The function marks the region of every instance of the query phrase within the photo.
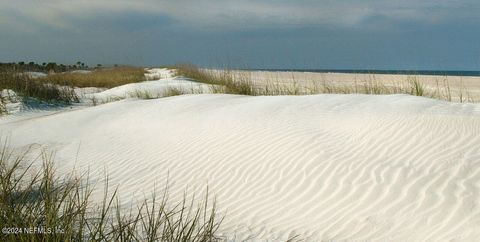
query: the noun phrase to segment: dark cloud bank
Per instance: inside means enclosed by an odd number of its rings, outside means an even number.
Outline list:
[[[93,1],[66,1],[61,4],[56,1],[23,1],[19,3],[9,1],[0,3],[0,28],[2,35],[0,39],[0,61],[51,61],[71,63],[82,60],[91,64],[102,63],[110,64],[119,63],[153,66],[183,62],[190,62],[205,66],[229,65],[235,67],[266,68],[347,69],[421,69],[444,70],[480,70],[480,21],[476,13],[480,12],[479,3],[472,1],[425,1],[421,3],[410,1],[342,1],[282,1],[225,1],[220,4],[215,1]]]

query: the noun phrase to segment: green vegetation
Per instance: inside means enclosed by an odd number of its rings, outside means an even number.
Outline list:
[[[246,72],[239,74],[233,72],[228,70],[221,70],[221,71],[201,69],[193,65],[189,64],[180,64],[175,67],[177,74],[185,77],[190,78],[195,81],[212,85],[212,91],[215,93],[225,93],[229,94],[250,95],[254,96],[259,94],[257,88],[255,88],[253,83],[248,73]]]
[[[93,70],[89,72],[66,72],[49,74],[48,76],[39,78],[39,80],[45,83],[52,83],[64,86],[75,87],[96,87],[111,88],[122,85],[144,81],[146,80],[144,76],[145,72],[143,68],[123,66],[122,67],[106,68]]]
[[[140,91],[138,90],[134,92],[129,94],[129,98],[130,97],[141,99],[156,99],[165,97],[176,96],[180,95],[187,94],[187,92],[180,88],[174,87],[168,87],[160,93],[156,94],[155,95],[148,91]],[[191,93],[195,93],[192,89]]]
[[[12,62],[10,63],[0,63],[0,70],[5,68],[10,69],[14,69],[19,72],[28,72],[26,71],[33,72],[63,72],[75,70],[86,70],[90,68],[84,63],[80,61],[73,65],[58,64],[54,62],[44,63],[39,64],[34,62],[27,62],[21,61],[17,63]]]
[[[111,68],[100,68],[87,70],[85,64],[80,62],[73,66],[59,65],[52,63],[39,65],[32,62],[28,64],[21,62],[19,63],[0,63],[0,92],[4,90],[13,90],[21,99],[28,98],[33,98],[40,101],[61,104],[69,104],[79,102],[79,98],[73,89],[76,87],[99,87],[110,88],[130,83],[145,81],[144,72],[143,68],[123,66],[118,66]],[[27,71],[44,71],[51,70],[47,76],[34,77]],[[0,96],[0,114],[7,113],[6,104],[6,100]],[[53,71],[63,71],[65,70],[73,70],[75,71],[56,73]]]
[[[223,93],[255,96],[262,95],[266,96],[277,95],[308,95],[328,93],[331,94],[371,94],[375,95],[398,94],[406,94],[433,98],[450,101],[457,101],[452,99],[452,91],[449,85],[446,81],[441,86],[437,81],[437,87],[428,89],[417,77],[410,77],[404,82],[387,84],[373,79],[360,82],[355,81],[353,84],[342,84],[324,81],[320,82],[312,81],[310,85],[300,86],[294,79],[290,84],[280,83],[276,80],[268,80],[266,86],[264,81],[256,83],[252,78],[248,71],[220,70],[202,69],[190,64],[182,64],[175,66],[178,75],[183,76],[202,83],[210,84],[212,93]],[[466,89],[462,87],[457,95],[459,102],[475,102]]]
[[[178,203],[173,203],[167,199],[168,192],[165,192],[159,201],[153,193],[152,199],[147,199],[135,210],[131,209],[127,212],[121,208],[117,195],[117,189],[109,190],[108,181],[105,187],[103,200],[99,203],[94,203],[91,198],[93,188],[85,175],[78,177],[72,174],[59,176],[55,173],[51,154],[43,152],[43,165],[40,171],[35,171],[34,165],[26,163],[27,152],[17,156],[4,144],[0,151],[0,224],[5,228],[18,228],[0,234],[0,241],[199,241],[215,241],[220,240],[216,233],[222,221],[217,215],[214,200],[212,205],[208,196],[197,206],[193,198],[190,202],[185,198]],[[34,228],[38,232],[31,232]],[[17,231],[22,228],[22,232]]]
[[[5,89],[9,89],[22,96],[27,97],[31,97],[36,98],[40,100],[50,102],[55,101],[64,103],[68,104],[74,102],[78,102],[78,98],[74,91],[72,87],[54,85],[50,83],[46,83],[38,79],[34,78],[27,74],[15,71],[14,69],[6,68],[2,68],[0,71],[0,91]]]
[[[437,82],[436,88],[426,86],[416,77],[410,77],[402,82],[388,84],[374,79],[345,84],[323,81],[312,81],[310,85],[299,85],[292,73],[292,81],[288,83],[282,83],[277,80],[267,80],[257,81],[252,78],[252,74],[248,71],[242,71],[226,69],[216,70],[199,68],[191,64],[180,64],[173,67],[178,75],[186,77],[194,81],[210,85],[210,92],[253,96],[294,95],[307,95],[327,93],[353,94],[351,93],[380,95],[389,94],[406,94],[459,102],[476,102],[463,85],[458,91],[453,92],[446,80],[442,83]],[[111,88],[131,83],[146,81],[144,68],[116,65],[110,68],[106,68],[101,65],[90,69],[83,63],[78,61],[76,65],[65,65],[53,63],[44,63],[40,65],[32,62],[28,63],[21,62],[17,63],[0,63],[0,91],[6,89],[12,90],[22,97],[31,97],[42,101],[68,104],[80,101],[74,90],[75,87],[90,87]],[[143,99],[151,99],[193,93],[200,93],[204,91],[194,90],[188,91],[172,87],[157,95],[147,91],[138,91],[128,96]],[[48,75],[34,78],[26,71],[49,71]],[[6,112],[5,104],[0,98],[0,114]],[[91,99],[94,105],[108,101]]]
[[[411,89],[412,89],[410,94],[412,95],[419,96],[424,96],[425,94],[425,90],[423,86],[419,81],[417,78],[412,78],[410,79],[411,85]]]

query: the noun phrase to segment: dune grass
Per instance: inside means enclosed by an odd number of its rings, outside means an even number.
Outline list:
[[[30,97],[35,98],[42,101],[53,102],[60,102],[68,104],[74,102],[78,102],[79,100],[72,87],[55,85],[54,83],[46,82],[33,78],[26,74],[17,71],[13,69],[3,68],[0,71],[0,91],[5,90],[12,90],[16,93],[24,97]]]
[[[128,95],[128,97],[132,98],[145,99],[155,99],[167,97],[176,96],[185,94],[189,93],[181,88],[175,87],[168,87],[160,93],[158,93],[154,94],[148,91],[144,91],[138,90],[133,92]],[[193,91],[190,93],[199,93]]]
[[[123,67],[118,67],[92,70],[91,72],[67,72],[50,74],[45,77],[39,78],[42,82],[53,83],[64,86],[77,87],[92,87],[111,88],[122,85],[144,81],[145,81],[145,69],[137,67],[121,66]]]
[[[134,82],[140,82],[145,80],[144,74],[145,72],[143,68],[129,67],[119,67],[104,69],[91,70],[93,71],[53,73],[43,77],[35,78],[14,68],[6,67],[0,68],[0,91],[5,90],[11,90],[23,98],[33,98],[42,101],[64,104],[78,103],[80,101],[74,89],[76,87],[101,87],[110,88]],[[3,98],[0,98],[0,114],[5,114],[7,109]]]
[[[212,92],[217,93],[222,93],[244,95],[250,95],[254,96],[259,95],[258,91],[247,72],[239,74],[233,72],[229,70],[223,70],[217,71],[213,70],[201,69],[191,64],[180,64],[175,67],[178,75],[186,77],[191,79],[195,81],[211,85]]]
[[[410,78],[411,86],[411,90],[410,94],[412,95],[419,96],[425,96],[425,89],[423,85],[418,79],[419,78]]]
[[[257,96],[290,95],[336,94],[368,94],[375,95],[398,94],[405,94],[438,99],[452,102],[456,101],[461,102],[477,102],[474,98],[470,96],[467,90],[463,87],[455,93],[458,98],[453,98],[454,94],[448,82],[438,83],[436,88],[428,88],[415,76],[408,77],[405,81],[396,83],[386,83],[372,78],[368,80],[364,80],[360,82],[356,81],[352,84],[342,84],[325,81],[312,81],[310,85],[300,86],[293,75],[291,83],[287,84],[281,83],[277,80],[268,80],[266,85],[262,82],[255,82],[252,78],[248,71],[236,71],[227,69],[219,70],[202,69],[190,64],[183,64],[175,66],[178,75],[183,76],[196,81],[212,85],[211,89],[213,93],[222,93]]]
[[[138,208],[127,211],[121,208],[117,189],[110,189],[107,182],[102,200],[99,204],[92,201],[91,196],[93,188],[88,180],[88,175],[77,176],[73,173],[61,176],[56,175],[52,154],[42,153],[43,166],[36,172],[33,163],[26,163],[26,153],[17,155],[4,144],[0,152],[0,223],[3,229],[0,237],[0,241],[199,241],[216,241],[220,239],[216,233],[222,221],[218,216],[215,207],[215,201],[211,204],[208,196],[196,207],[194,199],[188,200],[184,197],[183,201],[173,202],[168,200],[168,192],[164,192],[160,201],[154,193],[151,199],[146,199]]]

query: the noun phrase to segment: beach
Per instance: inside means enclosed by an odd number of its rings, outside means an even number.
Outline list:
[[[284,241],[296,236],[307,241],[475,241],[480,235],[480,104],[461,103],[407,95],[326,94],[278,96],[247,96],[204,92],[152,99],[128,98],[94,106],[19,114],[0,118],[0,133],[8,137],[11,146],[19,150],[31,147],[35,150],[47,149],[55,152],[55,159],[59,172],[90,171],[90,178],[101,185],[108,175],[109,184],[118,187],[122,204],[127,207],[168,186],[170,199],[177,202],[186,194],[201,197],[207,193],[216,199],[218,212],[225,217],[219,232],[228,241],[250,240],[255,241]],[[407,76],[325,73],[257,72],[250,73],[256,83],[275,80],[290,86],[293,80],[301,84],[326,80],[342,85],[372,79],[390,82],[403,81]],[[185,86],[188,81],[166,74],[165,70],[154,69],[157,80],[101,92],[97,95],[104,97],[120,90],[155,87],[158,93],[162,82]],[[473,95],[479,93],[479,77],[447,77],[453,91],[463,86]],[[433,88],[443,77],[418,76],[426,85]],[[101,197],[103,190],[99,189],[93,197]]]

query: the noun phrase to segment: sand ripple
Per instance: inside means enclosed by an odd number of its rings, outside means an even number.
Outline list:
[[[10,134],[13,146],[22,147],[31,144],[43,144],[56,150],[60,169],[67,170],[73,167],[95,171],[108,171],[111,184],[118,184],[125,202],[151,193],[153,186],[162,187],[169,178],[172,199],[181,197],[186,189],[199,196],[206,191],[206,185],[217,198],[221,212],[227,215],[221,231],[236,236],[236,240],[251,238],[262,241],[283,240],[297,234],[309,241],[475,241],[480,235],[480,106],[473,104],[456,104],[402,95],[384,96],[349,95],[327,95],[288,97],[249,97],[225,95],[188,95],[154,100],[130,100],[15,122],[11,120],[0,124],[0,132]],[[78,162],[73,164],[78,150]]]

